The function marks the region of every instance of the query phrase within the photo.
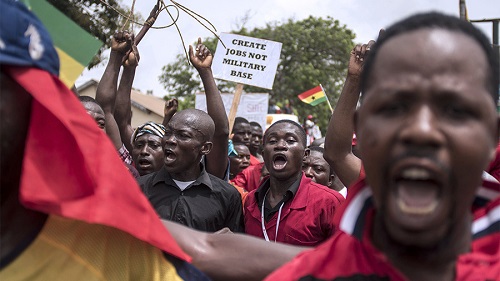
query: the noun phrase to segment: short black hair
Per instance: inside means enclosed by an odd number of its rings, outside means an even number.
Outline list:
[[[233,126],[232,133],[234,132],[234,128],[238,125],[243,124],[249,124],[250,126],[250,122],[246,119],[242,117],[236,117],[234,121]]]
[[[323,154],[324,154],[324,148],[319,146],[310,146],[308,149],[311,151],[315,151],[320,153]]]
[[[499,75],[498,64],[498,56],[494,51],[489,40],[483,32],[478,29],[469,22],[456,17],[447,15],[437,12],[429,12],[414,15],[395,23],[386,29],[385,33],[378,38],[376,42],[371,48],[370,52],[365,62],[361,76],[361,90],[364,94],[370,85],[370,74],[374,71],[373,66],[375,62],[377,54],[381,47],[390,39],[402,34],[421,29],[428,28],[439,28],[464,34],[470,37],[480,45],[486,56],[489,67],[488,72],[489,76],[489,80],[486,85],[490,92],[493,99],[496,105],[498,98]]]
[[[286,119],[281,119],[283,120],[279,120],[274,123],[268,128],[264,134],[263,141],[264,144],[267,135],[271,128],[277,125],[278,124],[285,123],[293,125],[298,128],[298,131],[300,139],[305,147],[307,146],[307,138],[306,133],[303,127],[298,123],[292,120]]]
[[[246,146],[248,149],[248,147],[245,143],[241,142],[233,142],[233,147],[240,146]]]
[[[262,130],[262,125],[261,127],[260,123],[253,121],[251,121],[250,124],[251,126],[255,126],[261,128]]]
[[[81,102],[83,103],[86,102],[94,103],[100,106],[98,102],[93,98],[89,96],[80,96],[78,97],[80,101]]]
[[[246,123],[250,124],[250,123],[246,118],[240,117],[236,117],[234,121],[234,125],[242,123]]]

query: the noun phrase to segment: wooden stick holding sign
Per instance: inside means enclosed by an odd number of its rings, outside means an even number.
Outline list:
[[[232,103],[228,118],[229,124],[229,132],[231,135],[237,111],[240,103],[241,97],[243,91],[243,87],[244,85],[240,83],[239,82],[236,86],[235,92]]]

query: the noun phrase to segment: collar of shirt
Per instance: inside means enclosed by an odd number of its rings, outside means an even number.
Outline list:
[[[373,199],[372,189],[366,184],[364,176],[348,188],[349,195],[347,199],[336,213],[335,222],[342,231],[361,240],[369,227],[367,219],[370,212],[375,213]],[[500,184],[487,180],[483,180],[482,184],[476,192],[476,196],[472,206],[472,212],[474,220],[472,227],[473,241],[485,233],[488,234],[493,227],[497,227],[499,220],[495,219],[491,219],[488,213],[497,208],[500,210],[500,202],[496,206],[496,202],[500,200]],[[487,217],[489,219],[481,219]]]
[[[190,186],[200,185],[204,185],[211,189],[213,192],[213,187],[208,173],[207,173],[204,165],[201,161],[200,164],[201,172],[198,177]],[[153,182],[153,186],[159,183],[163,182],[169,185],[177,186],[170,175],[167,171],[164,165],[157,173],[154,178]],[[185,189],[189,189],[189,187]]]
[[[299,177],[294,183],[293,182],[283,196],[282,200],[277,204],[274,208],[269,205],[268,200],[265,204],[265,218],[267,222],[271,218],[273,214],[277,212],[282,204],[284,204],[289,201],[294,197],[297,192],[300,185],[301,177]],[[270,187],[270,179],[268,178],[260,186],[255,193],[259,209],[262,209],[262,204],[267,193]]]

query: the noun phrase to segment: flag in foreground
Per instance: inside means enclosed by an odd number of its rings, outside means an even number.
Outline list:
[[[318,86],[305,92],[299,95],[298,96],[298,97],[302,102],[315,106],[323,102],[327,101],[327,98],[321,86]]]
[[[53,6],[44,0],[38,0],[36,1],[26,1],[28,6],[37,16],[42,22],[50,33],[57,51],[60,61],[60,73],[59,77],[68,88],[72,87],[77,79],[102,45],[102,43]]]

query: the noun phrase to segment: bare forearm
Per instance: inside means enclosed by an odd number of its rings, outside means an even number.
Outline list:
[[[352,139],[354,128],[354,115],[360,92],[359,76],[347,76],[343,89],[331,118],[328,128],[325,140],[325,158],[333,168],[335,172],[346,186],[359,176],[359,170],[361,166],[361,161],[352,152]]]
[[[229,124],[222,99],[222,98],[214,80],[211,69],[202,69],[199,73],[204,85],[207,103],[207,109],[208,113],[212,118],[215,124],[215,129],[213,141],[214,145],[211,152],[207,156],[207,166],[206,168],[208,172],[220,178],[224,178],[228,160],[227,157],[229,130]]]
[[[126,147],[131,151],[131,146],[130,142],[131,132],[130,118],[131,110],[131,94],[132,86],[135,74],[136,67],[125,67],[123,71],[122,75],[118,89],[118,94],[116,100],[116,104],[114,114],[117,124],[118,125],[123,143],[125,143]]]
[[[162,123],[163,126],[167,127],[168,124],[170,120],[173,116],[173,114],[165,114]]]
[[[109,61],[106,68],[104,73],[98,85],[96,92],[96,100],[100,106],[101,106],[105,113],[113,112],[116,96],[117,87],[117,83],[121,62],[121,58],[120,54],[114,51],[111,51]]]
[[[183,250],[193,258],[193,264],[212,278],[216,280],[261,280],[274,270],[290,260],[299,253],[309,248],[293,246],[277,243],[270,243],[258,238],[252,237],[247,235],[230,233],[226,234],[211,234],[193,230],[181,225],[171,222],[163,221],[174,238]]]
[[[199,72],[201,78],[204,86],[207,102],[207,109],[208,113],[214,121],[215,125],[215,134],[218,134],[228,136],[229,134],[229,124],[227,116],[225,110],[222,98],[214,80],[213,75],[211,69],[207,69]]]

